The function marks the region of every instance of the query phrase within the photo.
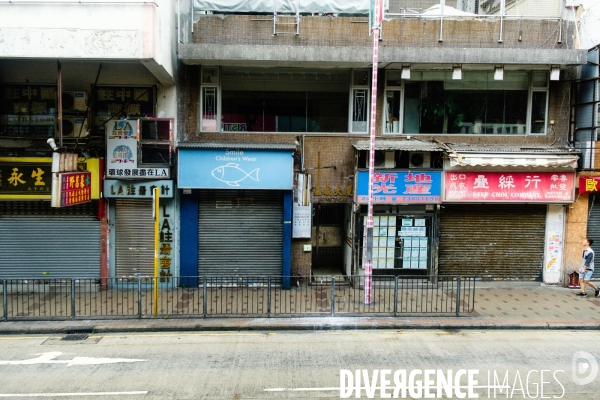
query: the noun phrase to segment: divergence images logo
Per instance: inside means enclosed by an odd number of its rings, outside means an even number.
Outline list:
[[[591,354],[582,351],[578,351],[573,355],[572,366],[572,377],[574,382],[578,385],[586,385],[592,382],[596,377],[598,373],[598,364],[595,358]]]

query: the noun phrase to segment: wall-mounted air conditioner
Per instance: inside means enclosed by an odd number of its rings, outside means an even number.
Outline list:
[[[63,131],[63,137],[72,137],[76,138],[78,137],[82,138],[88,136],[89,134],[87,123],[87,119],[83,117],[63,117],[62,121]],[[58,130],[57,135],[58,137]]]
[[[73,111],[85,111],[87,107],[87,93],[83,91],[67,91],[62,93],[62,107],[64,112]]]
[[[393,150],[376,150],[374,160],[374,168],[395,168],[395,154]],[[365,168],[369,168],[369,154],[367,151],[367,155]]]
[[[415,151],[410,153],[409,158],[409,168],[430,168],[431,163],[429,158],[431,157],[429,152],[417,152]]]

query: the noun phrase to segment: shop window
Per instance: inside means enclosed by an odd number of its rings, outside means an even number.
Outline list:
[[[384,126],[384,133],[402,132],[406,134],[428,133],[461,134],[498,134],[507,135],[546,133],[548,87],[548,76],[547,72],[535,73],[530,76],[527,72],[505,71],[503,80],[495,80],[493,71],[468,71],[463,71],[461,80],[452,79],[451,71],[412,71],[410,80],[405,80],[398,84],[399,79],[386,78],[386,96],[385,109],[387,117]],[[387,71],[388,75],[398,74],[398,71]],[[398,123],[393,125],[397,118]]]
[[[202,73],[201,104],[201,131],[246,132],[348,132],[349,103],[348,96],[350,74],[348,70],[320,70],[275,68],[271,69],[235,68],[223,67],[217,73]]]
[[[0,136],[21,137],[54,137],[56,132],[57,104],[57,90],[56,86],[35,85],[3,85],[0,89]]]
[[[94,92],[93,110],[94,114],[94,131],[99,135],[103,135],[105,130],[105,126],[110,120],[132,118],[149,118],[154,117],[155,91],[153,87],[108,86],[97,86]]]
[[[172,141],[173,119],[167,118],[150,118],[140,120],[139,147],[139,160],[138,164],[141,166],[158,166],[163,167],[172,165]]]

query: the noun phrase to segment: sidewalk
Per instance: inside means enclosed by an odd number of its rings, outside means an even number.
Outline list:
[[[288,330],[338,330],[383,329],[393,330],[408,329],[600,329],[600,298],[594,298],[592,289],[588,290],[588,298],[582,298],[575,296],[581,290],[552,286],[546,286],[536,282],[476,282],[475,312],[458,317],[450,316],[439,317],[425,316],[375,317],[364,316],[360,317],[238,318],[221,318],[109,319],[51,321],[0,321],[0,334],[63,334],[75,327],[93,329],[93,333],[124,332],[193,331]]]

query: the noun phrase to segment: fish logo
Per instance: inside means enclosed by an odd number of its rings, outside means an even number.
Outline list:
[[[259,181],[258,174],[260,168],[255,169],[249,173],[241,169],[238,164],[228,163],[228,164],[215,168],[211,173],[213,177],[231,186],[240,186],[238,182],[242,181],[248,178],[258,182]]]

